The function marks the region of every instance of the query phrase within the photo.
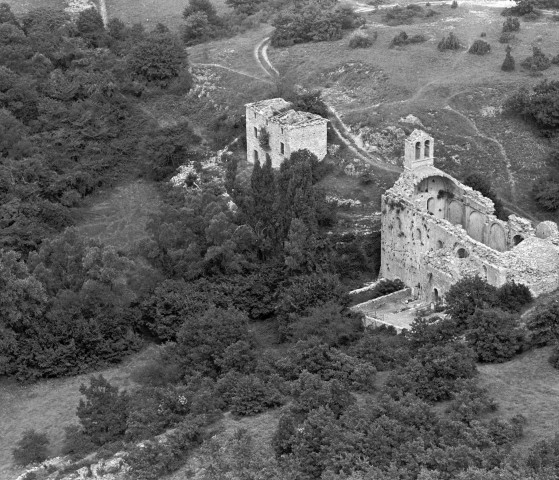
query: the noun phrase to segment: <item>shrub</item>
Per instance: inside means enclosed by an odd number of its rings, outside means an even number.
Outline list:
[[[503,63],[501,67],[501,70],[506,71],[514,71],[515,69],[515,61],[511,54],[510,55],[510,51],[507,51],[506,56]]]
[[[486,32],[482,32],[480,35],[480,37],[485,38],[486,36]]]
[[[550,176],[548,178],[535,182],[533,186],[533,194],[537,204],[543,209],[552,212],[559,210],[559,183],[555,178]]]
[[[529,289],[524,285],[513,282],[508,282],[501,286],[497,291],[497,305],[500,309],[511,312],[518,312],[526,305],[533,301],[533,297]]]
[[[397,6],[387,10],[384,16],[384,22],[391,26],[395,26],[405,24],[409,24],[413,23],[413,18],[423,16],[423,9],[418,5],[410,4],[405,8]]]
[[[407,338],[403,335],[399,335],[393,327],[388,327],[383,326],[376,328],[368,327],[362,337],[355,344],[351,346],[348,353],[373,365],[377,370],[381,371],[390,370],[404,365],[410,360],[410,351]]]
[[[520,63],[522,67],[533,71],[540,71],[548,69],[550,67],[551,63],[550,59],[541,51],[539,47],[533,45],[533,52],[532,56],[528,57]]]
[[[127,462],[130,466],[132,478],[139,480],[156,480],[178,469],[183,463],[188,453],[202,442],[202,427],[205,423],[203,417],[189,417],[178,426],[173,433],[162,439],[148,440],[134,446],[127,457]]]
[[[48,457],[48,447],[49,441],[47,435],[43,433],[39,433],[33,429],[25,431],[20,439],[12,450],[12,454],[15,464],[24,466],[32,463],[41,462]]]
[[[515,39],[516,38],[514,34],[511,32],[502,32],[499,38],[499,42],[504,44],[505,43],[509,43]]]
[[[99,445],[115,440],[123,436],[126,429],[126,425],[128,414],[128,404],[129,398],[126,392],[119,392],[118,387],[112,386],[102,375],[90,377],[90,386],[82,384],[79,389],[81,394],[85,396],[85,401],[81,398],[77,410],[77,415],[83,428],[84,433],[88,436],[94,444]]]
[[[207,376],[216,377],[222,370],[221,364],[228,348],[232,345],[249,337],[247,327],[248,319],[244,313],[234,309],[209,308],[203,315],[195,317],[184,323],[177,335],[177,342],[174,348],[174,357],[183,370],[184,374],[191,374],[200,373]]]
[[[336,40],[342,38],[342,31],[351,24],[353,28],[358,21],[359,15],[353,12],[349,13],[347,8],[333,9],[325,8],[313,2],[308,2],[299,7],[294,6],[283,10],[273,19],[272,24],[275,28],[271,38],[271,45],[277,47],[288,46],[298,43]]]
[[[451,342],[444,345],[431,346],[420,349],[415,357],[405,366],[392,372],[386,383],[386,391],[392,398],[399,399],[409,393],[428,401],[437,401],[450,399],[453,392],[457,391],[459,379],[470,379],[476,374],[475,353],[467,346],[458,342]]]
[[[491,309],[485,310],[479,309],[470,319],[470,327],[466,334],[466,339],[470,347],[476,352],[478,359],[483,362],[503,362],[509,359],[522,350],[524,342],[524,336],[522,330],[519,328],[516,315],[496,309]]]
[[[556,369],[559,369],[559,346],[555,346],[553,349],[551,354],[548,359],[549,363]]]
[[[458,6],[457,0],[453,0],[452,4],[451,2],[451,7],[452,9],[456,9]]]
[[[403,46],[409,44],[420,43],[426,41],[426,37],[422,34],[417,34],[413,36],[409,37],[405,31],[401,31],[398,35],[395,36],[391,42],[390,47],[399,46]]]
[[[144,40],[140,41],[137,45],[133,47],[127,59],[129,70],[135,75],[148,82],[153,82],[162,86],[166,86],[182,72],[187,66],[187,55],[183,47],[175,36],[171,34],[153,34]]]
[[[559,302],[556,300],[546,305],[539,306],[526,323],[526,327],[531,333],[531,344],[539,347],[551,344],[557,342],[559,339]]]
[[[232,414],[240,416],[245,416],[256,415],[269,409],[277,407],[282,404],[282,399],[280,394],[272,387],[266,384],[258,377],[254,375],[247,375],[238,379],[231,402]]]
[[[449,50],[457,50],[461,48],[460,42],[454,33],[450,32],[448,36],[442,38],[437,47],[440,51]]]
[[[291,336],[294,340],[305,340],[313,336],[318,337],[324,342],[331,346],[337,346],[349,344],[358,338],[363,329],[362,321],[360,315],[354,312],[344,310],[344,308],[333,302],[329,302],[325,304],[311,308],[308,312],[300,317],[294,322],[290,324],[289,329]]]
[[[371,34],[363,31],[356,31],[350,36],[349,45],[350,48],[367,48],[373,45],[378,35],[376,31]]]
[[[526,21],[536,21],[540,16],[540,15],[537,11],[533,11],[533,12],[528,13],[523,16],[523,20]]]
[[[511,17],[507,17],[507,18],[503,24],[502,31],[503,33],[519,31],[520,29],[520,23],[518,19],[518,18]]]
[[[495,306],[497,289],[477,275],[475,276],[466,276],[451,286],[446,296],[447,310],[451,317],[457,324],[457,328],[464,331],[468,326],[468,319],[474,314],[477,309],[484,308],[491,308]]]
[[[335,379],[343,383],[348,388],[365,391],[372,390],[376,370],[368,363],[344,353],[338,349],[330,347],[315,337],[305,341],[299,341],[291,348],[287,356],[282,358],[276,362],[276,366],[286,379],[296,379],[304,369],[310,373],[319,375],[326,381]]]
[[[474,379],[469,379],[465,380],[461,380],[457,382],[457,391],[453,394],[451,404],[447,407],[446,412],[451,418],[468,424],[473,420],[477,419],[481,414],[497,410],[498,405],[493,398],[489,397],[488,392],[485,388],[478,386],[478,382]]]
[[[97,447],[78,425],[70,425],[64,428],[65,435],[61,453],[64,455],[70,455],[76,457],[81,457],[95,450]]]
[[[469,50],[468,49],[468,53],[479,55],[484,55],[490,52],[491,49],[490,44],[482,40],[476,40],[471,46]]]

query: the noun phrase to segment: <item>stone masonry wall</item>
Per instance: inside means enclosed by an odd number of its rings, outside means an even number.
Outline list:
[[[281,114],[273,113],[266,105],[266,101],[246,105],[246,125],[247,159],[249,163],[254,163],[257,158],[262,165],[266,160],[266,154],[270,155],[273,167],[278,168],[285,159],[290,157],[291,153],[303,149],[307,149],[313,153],[321,160],[327,155],[327,121],[315,116],[319,120],[301,121],[302,122],[285,120]],[[269,133],[269,148],[265,149],[260,146],[260,136],[263,129]],[[280,99],[273,99],[274,106],[282,106],[287,110],[290,104]]]
[[[478,275],[497,287],[510,280],[525,284],[536,296],[559,288],[559,232],[554,222],[545,222],[535,230],[529,221],[511,214],[507,222],[496,219],[492,202],[433,166],[432,159],[425,159],[421,154],[413,155],[411,148],[420,140],[424,142],[431,137],[416,131],[412,135],[413,141],[406,144],[407,167],[397,182],[382,198],[381,276],[390,279],[398,278],[412,289],[412,293],[429,302],[441,300],[452,284],[465,275]]]

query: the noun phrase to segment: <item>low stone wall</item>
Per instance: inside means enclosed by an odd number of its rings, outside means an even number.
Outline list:
[[[405,288],[405,289],[397,291],[387,295],[355,305],[351,308],[356,311],[363,311],[365,310],[369,312],[378,309],[386,304],[396,302],[403,299],[408,298],[411,294],[411,288]]]

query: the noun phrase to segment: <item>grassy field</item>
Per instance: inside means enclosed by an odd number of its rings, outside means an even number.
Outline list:
[[[94,238],[106,244],[125,249],[131,247],[138,241],[147,236],[145,229],[151,215],[159,210],[160,204],[158,193],[154,186],[147,182],[139,180],[124,184],[108,192],[100,192],[93,196],[82,209],[81,218],[79,224],[79,231],[88,238]]]
[[[14,13],[18,15],[26,12],[32,9],[37,8],[64,9],[67,5],[67,0],[3,0],[3,2],[7,3],[11,8]]]
[[[182,13],[184,9],[188,4],[188,0],[106,0],[107,9],[109,18],[116,17],[127,23],[141,23],[149,30],[153,28],[157,23],[163,23],[173,30],[177,30],[183,22]],[[225,4],[225,0],[211,0],[219,14],[225,14],[229,9]]]
[[[33,428],[48,435],[50,442],[52,456],[58,455],[64,439],[64,427],[78,423],[78,419],[75,413],[80,397],[79,388],[82,383],[88,384],[89,375],[85,374],[69,378],[43,380],[31,385],[24,385],[3,380],[0,384],[0,479],[7,480],[15,478],[22,470],[12,465],[11,451],[25,430]],[[94,374],[103,374],[112,384],[121,388],[130,389],[135,388],[136,384],[130,377],[132,371],[149,356],[150,350],[146,349],[138,354],[132,356],[116,367],[102,370]]]
[[[551,347],[530,351],[508,362],[501,364],[488,364],[479,366],[481,384],[485,386],[500,405],[496,415],[508,418],[520,413],[526,417],[525,435],[516,447],[523,453],[534,443],[543,439],[553,437],[559,430],[559,411],[556,407],[559,403],[559,371],[552,368],[547,359],[551,352]]]
[[[519,68],[519,63],[531,53],[532,45],[539,45],[546,54],[553,56],[559,49],[559,33],[548,15],[535,22],[521,22],[521,28],[511,46],[517,66],[516,72],[506,73],[499,70],[504,58],[505,45],[498,43],[503,21],[499,8],[476,6],[461,6],[456,9],[437,4],[433,8],[440,15],[416,21],[413,25],[387,26],[382,21],[382,12],[367,14],[368,27],[379,34],[375,44],[369,49],[349,49],[347,38],[334,42],[303,44],[268,51],[271,61],[278,69],[295,82],[309,88],[320,88],[327,99],[357,131],[363,124],[378,130],[399,124],[399,118],[414,114],[435,137],[438,165],[446,171],[460,178],[467,172],[478,171],[491,178],[502,197],[516,206],[518,213],[543,218],[536,210],[530,195],[533,182],[547,167],[543,161],[551,146],[547,140],[537,137],[530,127],[517,120],[504,117],[499,110],[505,97],[521,85],[532,85],[544,79],[559,80],[559,68],[553,66],[540,77],[534,77]],[[454,32],[466,48],[484,33],[493,50],[487,56],[469,55],[465,48],[457,52],[439,52],[436,47],[439,40],[450,31]],[[403,29],[410,35],[421,33],[429,39],[424,43],[389,49],[392,38]]]

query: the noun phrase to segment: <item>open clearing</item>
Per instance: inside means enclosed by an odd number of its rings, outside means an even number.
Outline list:
[[[188,0],[106,0],[108,15],[109,18],[119,18],[123,21],[130,24],[141,23],[150,31],[158,22],[166,25],[171,29],[177,31],[183,22],[182,13],[185,8],[188,4]],[[211,0],[220,16],[230,9],[225,5],[225,0]]]
[[[503,364],[487,364],[479,366],[481,384],[485,386],[500,405],[496,415],[508,418],[520,413],[526,417],[525,435],[516,446],[520,451],[524,452],[534,443],[540,440],[553,437],[559,430],[559,411],[557,407],[559,403],[559,371],[553,368],[547,360],[551,352],[552,347],[532,350]]]
[[[347,37],[335,42],[310,43],[268,50],[272,62],[285,77],[308,88],[320,88],[327,100],[358,133],[362,127],[370,127],[378,131],[398,124],[398,120],[410,114],[415,115],[435,138],[438,167],[459,178],[472,171],[480,172],[491,178],[500,195],[517,208],[518,214],[542,217],[533,204],[530,193],[533,182],[547,167],[543,161],[550,148],[550,141],[536,137],[530,127],[515,119],[505,118],[499,110],[507,95],[522,85],[533,85],[544,79],[559,80],[559,68],[553,66],[540,77],[530,76],[519,68],[519,63],[530,54],[532,44],[539,45],[546,54],[553,56],[559,49],[559,33],[548,15],[535,22],[521,22],[521,28],[511,46],[518,69],[507,74],[501,71],[505,45],[498,43],[503,20],[499,9],[478,5],[460,6],[456,9],[439,4],[432,7],[439,14],[433,17],[416,20],[414,24],[391,27],[382,23],[382,11],[367,14],[368,27],[379,34],[372,48],[365,49],[349,49]],[[439,52],[436,47],[439,40],[450,31],[454,32],[466,48],[484,33],[484,38],[492,47],[492,52],[484,56],[469,55],[465,48],[456,52]],[[391,39],[403,29],[410,35],[423,34],[428,38],[427,42],[389,49]]]
[[[7,3],[15,14],[18,15],[22,14],[32,9],[39,8],[59,9],[63,9],[67,7],[68,2],[65,0],[3,0],[3,2]]]
[[[78,228],[81,234],[89,238],[94,238],[108,245],[123,249],[129,249],[138,241],[147,237],[146,226],[152,214],[158,212],[160,205],[160,200],[157,191],[153,185],[146,181],[138,180],[119,186],[108,192],[99,192],[89,199],[83,209]]]
[[[73,377],[43,380],[31,385],[25,385],[3,379],[0,386],[0,479],[7,480],[15,478],[23,470],[12,466],[11,450],[19,439],[24,431],[32,428],[38,431],[46,433],[50,441],[51,453],[54,457],[59,454],[63,443],[64,435],[64,427],[80,423],[75,412],[81,396],[79,389],[80,385],[89,383],[90,374],[84,374]],[[132,371],[148,357],[152,347],[131,356],[116,367],[106,369],[94,372],[95,375],[102,374],[114,385],[120,388],[129,389],[135,388],[136,384],[130,377]]]

